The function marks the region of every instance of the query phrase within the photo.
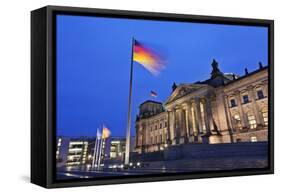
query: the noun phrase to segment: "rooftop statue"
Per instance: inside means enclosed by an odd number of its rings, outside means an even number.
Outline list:
[[[212,65],[211,79],[212,78],[214,78],[220,75],[224,75],[223,74],[218,67],[218,64],[216,60],[214,58],[213,61],[211,65]]]

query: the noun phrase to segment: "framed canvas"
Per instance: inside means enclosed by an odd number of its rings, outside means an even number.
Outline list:
[[[156,181],[266,174],[273,174],[273,102],[274,24],[272,20],[254,19],[143,12],[52,6],[47,6],[31,12],[31,182],[47,188]]]

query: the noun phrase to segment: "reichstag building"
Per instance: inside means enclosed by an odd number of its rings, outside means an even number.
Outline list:
[[[252,72],[245,69],[245,74],[240,76],[232,73],[225,74],[220,70],[217,62],[213,59],[212,66],[212,70],[210,78],[204,81],[200,81],[193,83],[189,83],[173,84],[171,94],[164,103],[148,100],[141,104],[139,112],[136,121],[136,151],[140,153],[151,152],[162,150],[169,146],[180,144],[199,143],[208,144],[264,141],[268,141],[268,67],[260,63],[258,69]]]

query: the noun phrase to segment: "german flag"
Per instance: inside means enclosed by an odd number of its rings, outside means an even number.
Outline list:
[[[144,46],[144,45],[137,41],[134,42],[133,55],[133,59],[136,63],[137,62],[147,69],[150,72],[154,75],[158,75],[165,67],[164,61],[160,55],[151,49],[147,47]]]
[[[105,139],[109,137],[110,135],[111,134],[109,129],[105,126],[103,126],[102,133],[102,139]]]
[[[156,98],[157,97],[157,93],[153,91],[152,90],[150,94],[151,96]]]

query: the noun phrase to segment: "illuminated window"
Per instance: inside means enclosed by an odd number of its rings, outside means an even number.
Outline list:
[[[238,113],[235,113],[233,117],[234,123],[236,129],[242,129],[242,126],[240,117]]]
[[[264,98],[264,95],[262,90],[261,89],[257,91],[257,95],[258,99],[260,99]]]
[[[69,145],[79,145],[84,143],[80,141],[79,141],[75,142],[70,142]]]
[[[242,96],[243,98],[243,102],[244,104],[249,103],[249,99],[248,95],[244,95]]]
[[[261,114],[262,112],[262,117],[265,125],[268,125],[268,112],[267,108],[263,108],[265,109],[262,109]]]
[[[252,136],[251,138],[251,142],[257,142],[258,141],[256,136]]]
[[[116,147],[115,146],[111,146],[110,149],[111,151],[115,151],[116,149]]]
[[[247,114],[249,126],[250,126],[250,129],[253,129],[257,127],[255,116],[250,112],[247,113]]]
[[[236,107],[237,106],[236,103],[235,99],[231,99],[230,102],[230,107]]]
[[[110,158],[116,158],[117,156],[116,152],[110,152]]]

